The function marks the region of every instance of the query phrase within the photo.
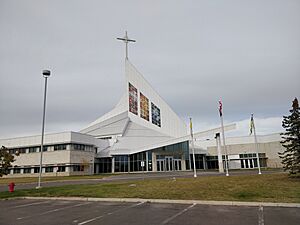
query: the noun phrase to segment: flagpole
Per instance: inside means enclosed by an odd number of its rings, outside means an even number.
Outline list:
[[[228,165],[228,157],[227,150],[225,142],[225,137],[224,128],[223,121],[223,117],[222,115],[220,116],[221,122],[222,136],[224,149],[225,155],[225,162],[226,176],[229,176]]]
[[[195,158],[194,143],[193,133],[192,124],[192,118],[190,118],[190,129],[191,139],[192,149],[193,159],[194,175],[195,179],[197,176],[196,169]]]
[[[225,142],[225,134],[224,129],[223,118],[222,107],[222,103],[220,99],[219,104],[219,111],[221,123],[222,135],[224,149],[225,157],[225,162],[226,176],[229,176],[229,171],[228,167],[229,167],[228,161],[228,157],[227,150]]]
[[[259,160],[258,145],[256,133],[255,123],[254,122],[253,114],[252,113],[251,117],[253,128],[254,137],[256,152],[257,162],[258,168],[258,172],[259,170],[258,174],[261,174],[260,162]]]

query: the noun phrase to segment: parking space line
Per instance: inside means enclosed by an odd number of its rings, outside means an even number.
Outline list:
[[[51,213],[59,211],[66,209],[77,207],[85,205],[91,204],[91,202],[86,202],[88,203],[82,203],[74,205],[63,207],[51,210],[41,213],[33,215],[22,217],[17,218],[17,220],[20,220],[29,218],[37,216],[45,215]]]
[[[197,204],[195,203],[194,203],[188,207],[184,209],[178,213],[174,215],[173,216],[168,218],[161,223],[162,225],[166,224],[177,217],[181,215],[187,211],[192,208]]]
[[[132,205],[130,205],[130,206],[119,209],[108,213],[103,214],[105,215],[98,216],[82,222],[80,223],[77,224],[79,225],[83,225],[94,221],[102,218],[103,217],[114,214],[115,213],[122,211],[126,209],[133,208],[140,205],[144,204],[146,202],[142,202]]]
[[[42,204],[50,202],[48,201],[43,201],[41,202],[37,202],[25,204],[12,207],[10,208],[18,208],[25,207],[29,206]]]
[[[259,206],[258,215],[258,225],[264,225],[264,219],[263,210],[263,206]]]

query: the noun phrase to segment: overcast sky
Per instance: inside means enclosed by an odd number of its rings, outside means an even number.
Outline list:
[[[44,80],[41,75],[42,69],[50,69],[52,73],[48,83],[46,126],[46,133],[70,130],[78,131],[114,107],[125,90],[124,61],[124,44],[116,40],[116,37],[123,37],[126,29],[130,37],[138,41],[129,45],[129,59],[182,119],[188,123],[188,117],[192,117],[197,131],[219,126],[218,101],[222,97],[225,123],[237,122],[238,128],[233,135],[247,135],[250,114],[254,113],[257,124],[257,133],[262,134],[281,131],[281,117],[287,115],[294,98],[300,96],[300,2],[296,0],[242,0],[171,1],[106,1],[18,0],[0,0],[0,138],[37,134],[41,132],[42,111]]]

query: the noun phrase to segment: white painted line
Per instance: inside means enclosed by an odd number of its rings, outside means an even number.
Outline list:
[[[146,202],[142,202],[132,205],[130,205],[130,206],[119,209],[108,213],[103,214],[105,215],[98,216],[82,222],[80,223],[78,223],[78,225],[82,225],[92,222],[101,218],[105,216],[108,216],[116,213],[117,212],[123,211],[123,210],[131,208],[144,204]]]
[[[43,215],[59,211],[67,209],[76,207],[84,205],[91,204],[91,202],[86,202],[88,203],[82,203],[75,205],[68,206],[64,207],[51,210],[41,213],[37,214],[24,217],[20,217],[16,219],[19,220],[20,220],[29,218]]]
[[[31,203],[20,205],[13,207],[11,208],[18,208],[30,206],[34,205],[38,205],[50,202],[48,201],[43,201],[41,202],[37,202]]]
[[[176,214],[171,217],[168,218],[161,223],[162,225],[166,224],[177,217],[181,215],[187,211],[195,206],[196,205],[195,203],[193,204],[179,212],[179,213]]]
[[[91,219],[84,221],[80,223],[78,223],[78,225],[82,225],[92,222],[101,218],[105,216],[106,215],[100,215],[102,216],[95,217]]]
[[[264,225],[264,217],[263,210],[263,206],[259,206],[258,215],[258,225]]]

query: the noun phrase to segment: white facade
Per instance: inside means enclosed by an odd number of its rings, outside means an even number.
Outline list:
[[[180,170],[188,170],[192,167],[189,145],[191,138],[186,125],[176,114],[129,61],[125,59],[125,72],[126,82],[124,88],[125,92],[117,105],[109,112],[99,118],[80,131],[80,133],[74,132],[67,132],[45,135],[44,146],[48,149],[43,154],[43,171],[47,176],[87,174],[106,172],[167,171]],[[41,136],[33,136],[0,140],[0,145],[7,147],[14,155],[18,150],[21,154],[16,159],[10,171],[10,176],[37,176],[40,162],[40,152],[36,150],[40,147]],[[256,163],[252,155],[255,151],[253,137],[235,137],[226,139],[231,169],[239,169]],[[216,140],[198,141],[207,136],[214,137],[216,133],[221,133],[220,127],[210,130],[194,133],[195,142],[196,164],[196,169],[203,169],[216,168],[217,154]],[[259,153],[264,154],[268,167],[281,167],[280,161],[277,152],[282,151],[279,134],[258,136],[259,148]],[[236,128],[235,123],[224,127],[226,132]]]
[[[93,166],[96,153],[108,146],[108,141],[96,139],[91,136],[74,132],[62,132],[64,133],[46,134],[44,138],[44,147],[42,167],[42,173],[46,173],[49,176],[75,175],[84,174],[93,174]],[[11,167],[9,176],[37,176],[38,174],[40,162],[40,157],[41,135],[33,136],[5,139],[0,140],[0,145],[6,147],[11,153],[15,155],[15,160],[12,164],[12,169]]]
[[[228,154],[229,162],[229,167],[232,169],[247,169],[254,168],[254,163],[256,156],[256,149],[254,140],[254,136],[230,137],[226,137],[226,146]],[[280,159],[278,153],[284,151],[284,147],[282,146],[280,142],[282,140],[279,133],[273,133],[275,134],[261,135],[257,135],[258,149],[259,157],[264,159],[264,166],[272,168],[282,168],[281,160]],[[212,140],[200,141],[197,142],[201,149],[207,151],[207,156],[217,156],[217,146],[216,139],[210,139]],[[223,154],[224,156],[224,151],[222,147]]]
[[[190,138],[188,134],[186,125],[176,114],[151,86],[145,79],[129,61],[125,59],[125,73],[126,81],[124,90],[126,91],[121,99],[115,108],[92,123],[82,130],[80,132],[92,135],[97,138],[110,138],[110,147],[105,153],[106,156],[117,155],[126,155],[148,150],[166,145],[171,142],[178,142],[179,139],[183,139],[180,141],[188,141]],[[137,97],[136,95],[137,110],[136,114],[130,111],[129,106],[130,99],[129,92],[129,84],[135,86]],[[145,96],[148,100],[149,119],[147,120],[141,117],[141,95]],[[152,119],[152,102],[160,111],[160,126],[156,125]]]

